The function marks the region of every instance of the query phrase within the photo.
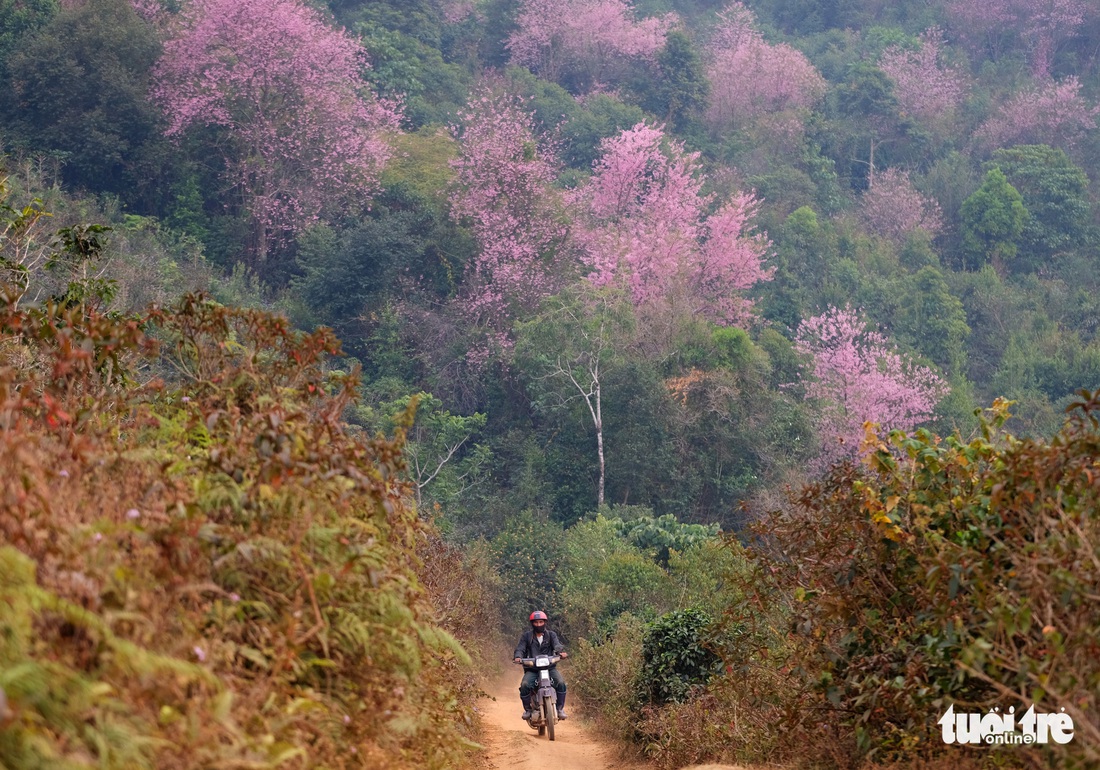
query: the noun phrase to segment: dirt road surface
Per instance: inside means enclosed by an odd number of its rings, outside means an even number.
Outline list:
[[[487,768],[494,770],[611,770],[652,770],[651,766],[640,762],[621,759],[612,741],[603,739],[583,717],[583,710],[572,701],[567,705],[568,720],[557,725],[555,741],[551,742],[544,736],[540,737],[519,717],[522,710],[518,695],[518,686],[522,673],[518,667],[492,680],[486,690],[493,699],[483,698],[478,705],[484,730],[482,741],[487,749]],[[700,765],[698,770],[740,770],[728,765]]]
[[[488,767],[494,770],[595,770],[625,770],[630,767],[645,770],[647,766],[619,760],[610,741],[603,741],[589,725],[585,723],[577,706],[571,702],[567,705],[568,720],[557,725],[555,741],[551,742],[544,736],[540,737],[520,717],[522,710],[518,694],[518,686],[522,672],[518,666],[492,681],[486,691],[495,699],[482,699],[478,705],[484,729],[483,741],[488,753]]]

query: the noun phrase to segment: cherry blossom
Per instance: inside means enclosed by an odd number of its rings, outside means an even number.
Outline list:
[[[665,36],[676,22],[674,15],[636,20],[632,6],[624,0],[524,0],[517,21],[518,27],[507,42],[514,63],[530,67],[547,79],[558,80],[566,69],[583,71],[590,84],[604,83],[609,79],[616,64],[629,59],[653,60],[664,44]]]
[[[533,116],[523,109],[517,98],[489,81],[476,93],[461,116],[462,126],[454,130],[460,143],[460,156],[452,163],[458,175],[451,199],[453,216],[471,227],[479,252],[467,271],[462,302],[465,315],[498,331],[506,331],[521,310],[530,309],[555,290],[557,277],[552,262],[565,235],[553,188],[557,163],[550,148],[536,141]]]
[[[922,229],[932,236],[938,234],[942,226],[942,218],[939,205],[933,200],[924,196],[912,185],[907,172],[893,168],[876,175],[874,186],[863,194],[860,203],[860,213],[869,230],[882,237],[900,244],[909,234],[918,229]]]
[[[895,93],[900,110],[927,125],[935,127],[945,127],[964,96],[963,77],[955,68],[941,64],[943,41],[942,31],[937,28],[928,29],[921,37],[919,49],[913,52],[896,46],[889,48],[883,53],[879,66],[895,83]]]
[[[1080,95],[1080,82],[1074,77],[1069,77],[1060,83],[1049,81],[1015,95],[975,132],[974,140],[977,145],[990,149],[1026,143],[1041,144],[1071,148],[1079,142],[1085,133],[1095,129],[1100,108],[1090,107]]]
[[[826,82],[802,53],[784,44],[770,45],[754,27],[755,19],[751,11],[740,2],[735,2],[719,14],[719,21],[708,49],[709,63],[708,74],[711,84],[711,101],[705,117],[714,130],[739,126],[760,115],[788,110],[805,110],[825,93]]]
[[[623,281],[637,306],[674,301],[686,304],[685,311],[700,314],[719,324],[746,323],[752,304],[742,293],[760,280],[770,280],[774,271],[762,264],[770,245],[765,236],[753,231],[752,221],[760,202],[750,193],[738,193],[715,207],[713,198],[703,194],[697,154],[686,152],[679,142],[667,140],[662,130],[641,123],[602,143],[602,157],[596,162],[593,177],[576,198],[583,211],[578,232],[593,283],[600,285]]]
[[[852,458],[857,455],[864,435],[864,423],[876,423],[882,431],[909,430],[931,417],[935,406],[949,392],[946,383],[932,369],[917,364],[900,354],[884,335],[871,329],[860,314],[848,308],[831,307],[824,314],[804,320],[800,325],[795,338],[795,349],[812,360],[810,374],[803,382],[807,398],[817,402],[816,422],[824,444],[820,461],[824,465],[843,458]]]
[[[192,127],[215,126],[226,132],[221,146],[233,185],[239,188],[252,221],[254,257],[263,259],[273,236],[292,233],[318,219],[326,209],[366,199],[376,190],[379,171],[391,153],[384,135],[398,129],[399,113],[396,104],[374,98],[366,90],[360,73],[365,64],[361,47],[343,32],[329,28],[317,12],[299,0],[192,0],[185,8],[177,36],[167,41],[155,74],[154,96],[168,115],[167,135],[178,136]]]

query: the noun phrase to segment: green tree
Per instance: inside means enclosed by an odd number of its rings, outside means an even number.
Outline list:
[[[358,34],[370,58],[371,66],[365,76],[383,96],[402,98],[406,123],[412,127],[453,122],[459,109],[464,102],[470,76],[458,65],[444,60],[437,46],[424,42],[412,33],[405,33],[374,22],[362,22],[351,27]],[[369,9],[379,4],[371,3],[360,6]]]
[[[909,344],[953,377],[964,372],[966,359],[966,341],[970,333],[961,301],[951,293],[942,272],[934,266],[925,266],[908,280],[906,289],[900,297],[895,327],[899,339]]]
[[[1013,259],[1016,255],[1019,241],[1027,221],[1028,212],[1023,203],[1021,195],[1008,181],[1004,173],[998,167],[992,167],[986,174],[981,187],[965,200],[960,211],[963,241],[963,266],[969,269],[975,269],[987,262],[992,262],[995,267],[1003,268],[1006,261]]]
[[[2,78],[8,57],[21,46],[22,38],[43,26],[57,13],[58,7],[57,0],[0,0],[0,78]]]
[[[1011,266],[1018,271],[1031,272],[1041,267],[1059,254],[1083,245],[1089,239],[1091,210],[1087,189],[1089,180],[1082,169],[1073,163],[1063,150],[1045,145],[1021,145],[997,150],[986,167],[999,167],[1013,187],[1019,192],[1029,216],[1021,236],[1019,253]]]
[[[438,49],[441,44],[445,22],[439,4],[430,0],[375,0],[365,3],[354,0],[330,0],[326,3],[342,26],[352,28],[360,24],[390,30],[415,39],[427,46]]]
[[[849,67],[844,82],[836,87],[834,101],[834,119],[822,126],[817,138],[838,162],[840,175],[847,176],[852,186],[858,188],[873,186],[874,169],[889,165],[890,158],[884,156],[883,147],[893,147],[898,141],[898,102],[894,92],[894,83],[886,74],[868,62],[857,62]]]
[[[168,160],[167,145],[161,136],[159,111],[150,103],[148,75],[161,50],[154,30],[139,18],[126,0],[90,0],[62,9],[50,22],[23,40],[8,62],[12,83],[11,108],[1,119],[17,144],[32,151],[58,154],[64,159],[63,176],[68,183],[94,191],[115,193],[139,210],[149,211]]]
[[[621,519],[612,519],[615,528],[623,538],[654,558],[662,565],[668,565],[673,550],[682,553],[706,540],[715,538],[720,531],[719,524],[686,524],[677,520],[675,516],[668,514],[656,517],[651,514],[625,521]]]
[[[390,188],[374,203],[368,216],[342,230],[328,225],[318,225],[300,235],[296,259],[297,273],[290,285],[302,307],[295,320],[304,325],[323,324],[335,328],[349,351],[362,359],[367,370],[376,375],[396,373],[385,369],[369,342],[385,319],[383,309],[389,306],[395,285],[406,275],[419,275],[421,288],[443,297],[450,292],[457,262],[469,253],[469,244],[435,202],[410,187],[418,183],[411,169],[403,182],[395,178]]]
[[[648,77],[643,81],[642,106],[679,131],[683,130],[696,112],[706,104],[710,89],[702,60],[691,39],[682,30],[673,30],[667,34],[664,48],[656,55],[657,77]]]
[[[810,206],[802,206],[791,213],[785,221],[779,234],[780,240],[779,249],[794,272],[820,277],[826,264],[822,264],[823,260],[836,257],[836,247],[830,233],[825,231],[826,224],[822,222],[815,211]]]
[[[531,378],[535,398],[560,407],[579,400],[586,407],[595,434],[598,471],[596,506],[603,506],[606,484],[603,395],[607,372],[620,355],[628,332],[632,324],[631,306],[617,291],[593,291],[588,293],[564,294],[548,301],[547,310],[537,318],[517,328],[516,357]]]
[[[896,115],[898,104],[894,91],[893,81],[882,71],[868,62],[860,62],[851,67],[847,80],[837,91],[838,105],[843,112],[849,115],[873,118],[880,122],[892,120]]]
[[[531,611],[542,610],[554,617],[561,615],[559,572],[564,556],[564,531],[561,526],[532,511],[525,511],[508,519],[503,529],[490,543],[490,551],[503,583],[502,603],[506,616],[506,627],[519,627]]]
[[[611,94],[595,94],[586,99],[583,108],[572,113],[561,125],[559,130],[562,143],[561,156],[571,167],[582,170],[591,170],[593,164],[600,154],[600,142],[605,138],[615,135],[644,121],[645,113],[635,105],[625,103]]]
[[[355,345],[355,330],[363,315],[379,297],[379,293],[389,288],[398,272],[416,263],[426,246],[423,233],[424,223],[419,221],[418,212],[394,211],[379,207],[367,218],[354,227],[342,232],[325,225],[315,227],[302,235],[297,259],[300,275],[290,284],[318,322],[336,328],[348,343]]]
[[[405,433],[404,454],[407,475],[413,487],[420,516],[427,518],[432,504],[440,504],[448,512],[469,489],[485,480],[492,453],[488,446],[474,441],[486,426],[486,415],[478,412],[468,416],[454,414],[447,410],[440,399],[427,392],[418,392],[380,403],[376,408],[361,408],[363,422],[386,435],[395,435],[399,429]]]
[[[759,4],[762,13],[772,18],[777,26],[789,34],[812,35],[829,29],[859,26],[858,10],[862,4],[856,0],[765,0]]]
[[[590,637],[611,627],[618,617],[625,612],[638,616],[652,616],[668,607],[671,587],[666,573],[647,553],[622,536],[620,520],[607,518],[601,514],[593,520],[579,522],[567,531],[564,544],[564,558],[560,573],[563,601],[570,631]]]

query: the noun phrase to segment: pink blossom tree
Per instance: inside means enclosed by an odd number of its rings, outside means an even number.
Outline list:
[[[1033,74],[1040,78],[1048,77],[1057,47],[1073,36],[1084,21],[1090,9],[1089,0],[949,0],[947,7],[948,15],[957,25],[961,33],[974,43],[988,47],[995,56],[1000,52],[1000,42],[1007,34],[1017,37],[1029,50]]]
[[[1021,143],[1044,144],[1070,149],[1080,141],[1084,134],[1095,129],[1100,108],[1089,106],[1080,94],[1080,82],[1074,77],[1069,77],[1060,83],[1049,81],[1015,95],[976,131],[974,137],[975,144],[989,150]]]
[[[157,21],[166,11],[161,0],[130,0],[130,4],[138,15],[146,21],[151,22]]]
[[[560,271],[554,267],[566,232],[561,220],[561,202],[553,190],[557,162],[551,149],[536,140],[533,116],[500,86],[489,81],[474,95],[461,115],[462,127],[454,129],[460,144],[460,155],[452,164],[458,174],[451,200],[453,216],[471,228],[479,251],[467,270],[461,303],[464,314],[477,325],[488,329],[505,345],[512,322],[524,311],[529,311],[556,289]]]
[[[627,0],[524,0],[517,21],[518,27],[507,42],[514,63],[527,66],[549,80],[559,80],[567,70],[582,75],[588,85],[606,83],[625,60],[636,59],[652,61],[665,42],[665,36],[677,21],[674,15],[636,20],[633,8]]]
[[[857,456],[867,422],[878,424],[881,431],[908,430],[930,418],[936,405],[948,392],[947,384],[932,369],[917,364],[900,354],[882,333],[872,330],[857,311],[832,307],[821,315],[804,320],[800,325],[795,338],[795,349],[810,358],[811,373],[804,381],[806,397],[817,402],[816,422],[823,444],[821,465]]]
[[[444,21],[449,24],[458,24],[463,22],[473,16],[477,17],[477,9],[475,0],[442,0],[442,9]]]
[[[964,95],[963,77],[957,69],[941,63],[943,44],[942,31],[937,28],[928,29],[921,37],[919,49],[913,52],[896,46],[889,48],[883,53],[879,66],[895,83],[895,93],[900,110],[928,126],[935,128],[946,128]]]
[[[939,205],[933,200],[922,195],[913,185],[907,172],[896,168],[890,168],[874,177],[874,185],[862,195],[860,203],[860,216],[870,231],[899,245],[912,232],[921,229],[934,237],[942,228],[942,217]]]
[[[379,172],[390,153],[384,134],[398,130],[399,112],[395,104],[372,97],[360,75],[366,63],[361,47],[343,32],[329,28],[317,12],[300,0],[193,0],[186,5],[177,35],[165,43],[164,54],[156,69],[154,96],[168,114],[168,134],[176,137],[192,127],[214,126],[223,129],[219,147],[234,185],[251,219],[251,255],[259,261],[265,257],[273,240],[292,234],[337,207],[367,201],[376,189]]]
[[[685,314],[703,316],[719,324],[745,323],[753,304],[742,293],[758,281],[771,279],[773,271],[762,264],[770,245],[764,235],[754,232],[751,222],[759,203],[751,193],[739,193],[716,206],[712,197],[703,194],[697,154],[687,153],[679,142],[667,140],[662,130],[641,124],[605,140],[591,180],[576,198],[582,209],[578,233],[592,281],[598,286],[619,282],[627,287],[637,307],[674,304]]]
[[[711,100],[706,115],[707,123],[716,131],[739,127],[758,116],[790,110],[807,110],[827,90],[825,81],[802,53],[784,44],[770,45],[755,28],[755,18],[751,11],[740,2],[734,2],[719,14],[719,21],[707,50],[709,58],[708,74],[711,84]]]

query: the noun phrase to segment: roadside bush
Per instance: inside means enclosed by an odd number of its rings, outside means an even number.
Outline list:
[[[996,432],[1009,415],[1007,402],[997,401],[978,438],[965,442],[956,437],[941,439],[923,431],[910,436],[894,432],[888,445],[875,441],[866,472],[843,466],[800,496],[801,516],[770,519],[762,530],[769,535],[764,562],[776,583],[761,586],[762,595],[783,597],[790,604],[792,640],[804,679],[818,695],[814,709],[831,712],[830,720],[844,729],[852,757],[905,758],[934,755],[944,749],[936,721],[951,703],[966,711],[987,711],[994,707],[1069,713],[1076,732],[1071,744],[1009,748],[1017,761],[1085,767],[1100,761],[1100,719],[1096,716],[1100,677],[1096,631],[1100,620],[1100,477],[1095,464],[1100,452],[1100,395],[1083,392],[1064,427],[1049,443]]]
[[[645,628],[645,621],[625,612],[615,620],[608,631],[599,640],[581,639],[572,658],[571,688],[577,692],[585,706],[586,713],[592,714],[602,734],[612,735],[627,741],[636,740],[637,716],[639,706],[635,684],[642,660],[642,640]]]
[[[595,638],[609,630],[621,614],[628,613],[637,617],[651,618],[671,607],[670,584],[666,571],[655,562],[653,556],[644,552],[621,535],[621,521],[599,515],[594,520],[579,522],[565,532],[563,558],[559,574],[561,598],[567,629],[572,636]]]
[[[740,546],[730,541],[731,560],[714,584],[694,570],[704,593],[713,584],[723,593],[717,624],[685,616],[658,648],[647,630],[638,677],[663,686],[630,734],[660,769],[704,761],[789,763],[802,767],[1090,767],[1098,764],[1096,700],[1100,682],[1096,629],[1100,627],[1100,472],[1100,394],[1082,393],[1063,429],[1050,442],[1018,439],[1000,430],[1009,416],[1007,402],[998,401],[982,421],[982,434],[971,440],[895,432],[885,444],[870,434],[866,468],[844,464],[796,495],[793,507],[760,520],[752,548],[739,559]],[[1066,745],[989,747],[979,755],[943,745],[937,720],[951,704],[960,712],[984,712],[994,708],[1068,713],[1074,722],[1074,739]],[[707,685],[693,687],[677,673],[682,661]],[[708,680],[701,676],[708,648],[720,656]],[[700,645],[704,626],[713,640]]]
[[[677,604],[691,603],[721,621],[732,606],[743,606],[746,598],[745,587],[751,582],[754,566],[746,550],[734,535],[714,536],[696,543],[682,551],[671,551],[668,563],[668,572],[673,585],[672,592]]]
[[[448,543],[437,533],[426,530],[419,533],[417,543],[418,566],[417,573],[430,601],[434,622],[455,636],[472,658],[481,658],[480,651],[501,646],[500,631],[502,581],[494,566],[487,542],[483,540],[475,541],[462,548]]]
[[[647,703],[658,704],[684,701],[694,688],[700,688],[706,684],[715,671],[718,660],[711,634],[712,619],[706,612],[696,609],[685,609],[667,613],[648,625],[644,634],[642,648],[642,664],[638,681],[640,697]]]
[[[504,614],[503,625],[510,635],[514,631],[517,635],[527,628],[527,618],[533,610],[542,610],[548,613],[555,628],[559,628],[562,608],[558,578],[558,570],[562,560],[564,531],[561,525],[541,517],[536,512],[526,511],[508,519],[500,533],[490,541],[489,550],[502,583],[501,602]]]
[[[359,441],[347,432],[340,418],[356,393],[355,376],[325,375],[325,364],[340,348],[330,332],[296,334],[282,318],[219,306],[196,296],[133,320],[99,315],[94,303],[19,307],[11,290],[0,303],[0,537],[7,544],[0,552],[0,682],[10,711],[0,732],[0,765],[17,770],[35,767],[157,768],[226,767],[455,767],[469,752],[469,706],[458,701],[454,689],[468,658],[457,642],[436,624],[415,571],[418,523],[401,471],[400,440]]]

